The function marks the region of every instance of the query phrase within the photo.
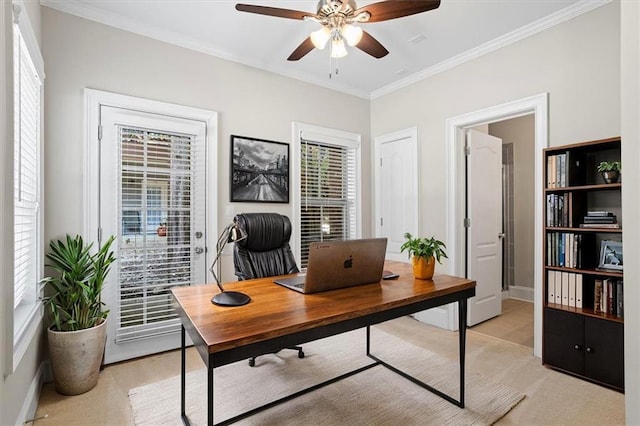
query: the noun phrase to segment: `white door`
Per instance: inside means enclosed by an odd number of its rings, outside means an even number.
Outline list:
[[[467,206],[470,225],[467,229],[467,277],[477,281],[476,296],[468,301],[468,325],[471,326],[501,314],[502,250],[501,234],[502,230],[502,140],[498,138],[473,130],[468,130],[467,135],[468,154],[467,159]]]
[[[206,283],[206,198],[205,185],[206,179],[205,122],[197,121],[101,105],[101,123],[99,205],[101,233],[104,241],[108,235],[117,236],[113,248],[117,261],[105,285],[104,300],[110,310],[105,362],[109,363],[176,348],[180,345],[180,323],[173,308],[170,287]]]
[[[415,236],[418,232],[418,188],[417,165],[418,161],[417,150],[417,131],[416,127],[375,138],[376,150],[376,223],[376,236],[388,238],[386,259],[408,262],[408,254],[400,252],[400,246],[404,243],[404,232],[409,232]]]

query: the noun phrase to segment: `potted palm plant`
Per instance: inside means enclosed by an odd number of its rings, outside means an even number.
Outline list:
[[[406,240],[401,247],[402,252],[407,251],[412,263],[414,276],[419,279],[430,279],[434,276],[435,262],[441,263],[442,258],[447,258],[447,254],[444,250],[447,246],[441,241],[434,238],[436,237],[426,238],[413,237],[408,231],[404,236]]]
[[[89,391],[96,386],[106,339],[106,320],[108,311],[101,299],[101,292],[106,278],[115,259],[110,249],[114,236],[110,237],[96,253],[91,254],[92,244],[86,244],[80,235],[74,237],[67,235],[65,240],[50,241],[50,251],[45,255],[48,261],[46,265],[55,273],[41,281],[44,292],[43,302],[53,324],[48,328],[48,343],[56,390],[64,395],[75,395]]]

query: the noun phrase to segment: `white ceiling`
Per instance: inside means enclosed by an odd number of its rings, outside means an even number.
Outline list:
[[[607,3],[610,0],[442,0],[440,7],[432,11],[384,22],[363,24],[362,27],[386,47],[391,52],[383,59],[376,59],[355,48],[348,48],[349,54],[345,58],[330,61],[328,49],[314,50],[297,62],[286,61],[289,54],[313,31],[319,28],[317,23],[239,12],[235,10],[236,1],[217,0],[41,0],[42,5],[146,36],[252,66],[366,98],[373,98],[445,69],[543,30]],[[239,2],[312,12],[316,12],[316,1],[302,0],[269,1],[243,0]],[[360,7],[374,2],[360,0]],[[424,38],[416,43],[414,38]]]

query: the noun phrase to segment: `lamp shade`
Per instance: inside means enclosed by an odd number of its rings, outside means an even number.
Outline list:
[[[333,58],[340,58],[345,57],[348,53],[345,46],[344,42],[345,41],[341,38],[337,39],[333,39],[332,41],[331,50],[331,55],[329,55]]]
[[[343,26],[341,31],[344,39],[345,39],[349,46],[354,46],[358,44],[362,38],[363,32],[362,28],[347,24]]]
[[[321,50],[325,48],[327,43],[331,36],[331,32],[327,27],[323,26],[322,28],[318,30],[311,33],[310,36],[312,42],[315,47]]]

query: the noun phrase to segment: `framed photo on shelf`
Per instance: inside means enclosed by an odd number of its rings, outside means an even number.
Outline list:
[[[602,240],[601,245],[599,263],[598,269],[614,271],[623,271],[623,250],[622,241]]]
[[[230,202],[239,202],[289,203],[289,144],[248,137],[232,135],[231,140],[230,189]]]

